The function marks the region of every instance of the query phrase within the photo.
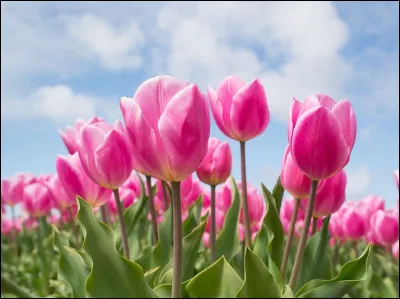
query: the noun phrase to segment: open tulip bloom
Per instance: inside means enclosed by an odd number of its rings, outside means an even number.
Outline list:
[[[259,78],[246,83],[235,75],[225,77],[215,91],[209,86],[205,95],[198,86],[166,75],[152,77],[139,85],[131,98],[123,97],[119,101],[123,120],[110,123],[99,117],[79,121],[60,134],[69,155],[58,155],[55,160],[56,174],[32,175],[24,172],[1,180],[1,218],[2,280],[1,297],[146,298],[355,298],[360,298],[398,297],[399,218],[398,205],[394,208],[380,195],[371,195],[355,200],[346,200],[347,176],[345,171],[356,139],[356,118],[349,100],[336,101],[324,94],[310,95],[302,103],[294,99],[290,108],[286,147],[282,149],[281,169],[274,188],[269,190],[263,184],[260,189],[247,180],[246,157],[247,142],[263,134],[268,126],[270,118],[266,92]],[[232,173],[239,162],[232,153],[229,139],[239,142],[241,179],[236,181]],[[211,112],[218,128],[226,137],[210,137],[210,120]],[[394,174],[393,188],[398,188],[398,169]]]

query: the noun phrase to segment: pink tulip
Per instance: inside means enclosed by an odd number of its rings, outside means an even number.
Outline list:
[[[101,187],[90,179],[84,170],[79,157],[78,152],[72,155],[64,156],[59,155],[56,160],[56,167],[59,179],[69,197],[76,199],[76,196],[80,196],[84,200],[94,207],[99,207],[109,200],[112,190]]]
[[[183,221],[187,218],[189,211],[190,208],[197,200],[203,193],[203,190],[199,182],[195,180],[193,180],[192,175],[191,175],[181,182],[181,199],[182,217],[182,221]]]
[[[343,170],[335,175],[325,180],[321,181],[318,186],[316,196],[313,214],[314,217],[319,218],[335,213],[343,204],[345,200],[345,190],[347,182],[347,178],[345,173]],[[304,209],[307,205],[308,199],[301,201]]]
[[[7,235],[12,234],[13,231],[20,232],[22,227],[21,222],[21,221],[19,218],[14,221],[10,219],[5,218],[1,218],[1,234],[3,235]]]
[[[399,221],[398,217],[387,211],[378,210],[372,215],[371,220],[371,229],[373,237],[380,245],[388,246],[394,244],[399,238]]]
[[[394,176],[397,187],[399,188],[399,170],[395,170],[394,172]]]
[[[60,215],[56,215],[52,214],[53,215],[49,215],[48,218],[48,222],[51,224],[55,225],[59,225],[60,223],[61,216]]]
[[[364,218],[353,208],[348,208],[343,214],[342,219],[344,231],[345,236],[349,239],[352,240],[358,240],[360,239],[366,234],[367,228],[365,224]]]
[[[25,186],[34,182],[35,178],[30,174],[20,173],[8,179],[2,180],[1,185],[1,193],[2,199],[8,206],[12,207],[19,203],[23,200],[23,191]]]
[[[126,209],[132,205],[136,200],[138,198],[136,194],[131,190],[127,188],[121,187],[119,190],[120,200],[124,207],[124,209]],[[110,195],[110,199],[108,202],[110,209],[111,214],[115,216],[117,213],[116,203],[113,194],[111,197]]]
[[[280,177],[282,186],[293,196],[296,198],[301,199],[305,198],[309,195],[311,186],[311,181],[298,167],[294,161],[290,151],[290,147],[288,145],[285,151],[281,173]]]
[[[218,87],[216,92],[210,87],[208,87],[208,94],[214,118],[219,129],[227,136],[238,141],[248,141],[263,133],[269,123],[270,115],[267,103],[267,98],[263,86],[260,81],[256,79],[247,84],[239,78],[235,76],[227,76]]]
[[[73,128],[69,126],[66,127],[66,129],[65,133],[60,130],[59,129],[59,133],[69,153],[69,154],[73,154],[78,151],[77,144],[77,136],[79,136],[80,131],[82,127],[86,124],[92,124],[101,121],[103,121],[103,119],[98,117],[93,117],[93,118],[87,121],[81,119],[77,119],[75,128]]]
[[[30,215],[28,215],[22,220],[23,222],[24,227],[28,230],[33,230],[40,226],[36,218]]]
[[[392,253],[394,258],[398,259],[399,257],[399,240],[397,240],[396,243],[393,244],[392,249]]]
[[[290,221],[285,218],[281,218],[283,217],[280,218],[284,234],[287,235],[289,232],[290,225]]]
[[[293,101],[289,118],[288,138],[292,156],[301,171],[313,180],[319,180],[326,179],[337,173],[345,167],[349,161],[356,137],[356,118],[349,100],[339,101],[337,104],[331,97],[324,95],[314,95],[308,97],[303,104],[295,99]]]
[[[209,185],[218,185],[224,183],[230,175],[232,166],[232,156],[230,148],[228,142],[222,142],[216,138],[212,137],[208,141],[208,151],[202,162],[196,170],[196,172],[200,180],[201,181]]]
[[[53,207],[59,209],[59,210],[63,210],[67,209],[76,204],[75,198],[68,195],[64,189],[58,177],[58,175],[54,174],[48,181],[44,183],[49,189],[52,195],[54,204]]]
[[[385,206],[385,202],[383,198],[379,196],[370,196],[363,198],[361,201],[357,202],[357,206],[358,210],[368,214],[371,214],[379,210],[384,210]]]
[[[88,124],[82,127],[77,139],[77,144],[79,156],[83,167],[90,178],[102,187],[110,189],[118,189],[127,179],[131,175],[133,163],[131,150],[123,128],[121,123],[118,120],[113,127],[105,122],[99,122],[92,124]]]
[[[132,145],[132,152],[135,157],[135,170],[165,181],[181,181],[188,177],[200,164],[207,152],[207,144],[210,132],[210,120],[208,102],[195,84],[190,85],[168,76],[157,76],[146,81],[139,87],[132,99],[122,97],[120,106],[125,121],[127,133]]]
[[[298,237],[299,239],[301,236],[301,235],[304,225],[304,220],[297,220],[295,226],[294,235]],[[317,226],[316,227],[318,232],[322,227],[323,223],[322,221],[322,218],[318,218],[317,222]],[[312,234],[312,227],[310,224],[308,236],[311,236]]]
[[[29,185],[24,188],[24,195],[23,206],[26,212],[35,217],[46,216],[50,212],[52,197],[52,195],[48,187],[41,183],[34,183]]]
[[[284,200],[281,207],[280,212],[281,219],[285,219],[286,220],[290,223],[293,212],[294,212],[295,202],[296,199],[293,197],[289,197]],[[304,219],[305,213],[303,209],[299,207],[297,217],[298,220]]]
[[[343,207],[336,212],[332,214],[330,219],[329,226],[329,230],[334,239],[339,240],[344,240],[344,234],[342,218],[343,211]]]
[[[70,210],[62,210],[61,213],[61,218],[63,223],[68,223],[73,222],[76,218],[78,210],[77,203],[70,208]],[[71,217],[72,215],[72,219]]]
[[[139,198],[141,194],[141,185],[139,175],[134,171],[133,170],[128,178],[121,187],[129,189],[134,194],[136,198]]]

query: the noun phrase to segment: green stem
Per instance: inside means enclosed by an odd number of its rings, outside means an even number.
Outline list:
[[[19,298],[36,298],[36,297],[28,293],[28,292],[21,288],[19,286],[9,279],[1,275],[1,288],[2,292],[5,292],[10,293],[15,295]]]
[[[285,277],[287,264],[290,253],[294,232],[294,230],[298,213],[300,201],[301,200],[296,198],[295,200],[295,204],[291,219],[290,225],[287,238],[287,243],[286,241],[281,268],[281,273],[283,278]]]
[[[49,283],[49,274],[47,260],[47,256],[44,248],[42,242],[45,236],[44,235],[44,217],[40,217],[36,220],[38,220],[39,226],[37,229],[37,238],[38,252],[41,260],[42,270],[42,286],[44,295],[48,295]]]
[[[118,189],[113,189],[114,196],[116,204],[117,211],[119,219],[121,234],[123,244],[124,256],[125,258],[129,260],[130,258],[129,248],[125,225],[123,215],[123,207],[120,200]]]
[[[172,188],[173,215],[173,263],[172,294],[172,298],[181,298],[181,291],[182,269],[182,222],[181,209],[180,186],[180,182],[171,182]]]
[[[314,235],[316,233],[317,229],[317,224],[318,218],[316,217],[311,218],[313,219],[312,222],[312,235]]]
[[[243,218],[244,224],[245,242],[246,246],[250,248],[251,246],[251,234],[250,223],[248,207],[247,190],[246,168],[245,149],[245,143],[244,141],[240,141],[240,145],[241,165],[242,189],[242,202]]]
[[[166,186],[166,182],[164,181],[162,181],[162,189],[164,201],[164,208],[165,212],[167,210],[169,206],[167,193]]]
[[[69,225],[70,223],[70,227],[74,235],[75,241],[76,245],[75,243],[76,248],[79,248],[79,236],[77,228],[75,224],[74,218],[73,216],[72,209],[71,207],[67,208],[70,219],[71,219]]]
[[[153,233],[153,241],[154,245],[158,243],[158,236],[157,219],[157,215],[155,210],[154,203],[152,188],[151,181],[151,176],[146,175],[146,181],[148,193],[148,198],[149,208],[151,216],[151,220]]]
[[[310,194],[306,212],[303,229],[302,232],[295,258],[295,260],[290,279],[289,284],[290,287],[293,291],[297,281],[303,258],[306,244],[309,232],[310,225],[315,201],[318,182],[317,180],[313,180],[311,186]]]
[[[353,241],[353,247],[355,255],[356,260],[357,259],[359,255],[357,243],[357,241]]]
[[[216,212],[215,193],[216,187],[215,185],[211,185],[211,232],[210,236],[211,238],[210,242],[211,246],[211,264],[212,262],[213,264],[216,259]]]

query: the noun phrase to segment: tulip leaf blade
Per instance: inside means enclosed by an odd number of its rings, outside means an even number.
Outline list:
[[[285,191],[281,183],[281,181],[280,176],[279,176],[275,185],[272,192],[273,197],[275,200],[275,205],[278,212],[280,211],[281,206],[283,198],[284,192]]]

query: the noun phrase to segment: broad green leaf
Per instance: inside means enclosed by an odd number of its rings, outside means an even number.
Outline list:
[[[284,291],[282,297],[283,298],[294,298],[294,295],[289,285],[285,285],[284,287]]]
[[[371,245],[368,245],[361,256],[357,259],[347,262],[341,269],[338,275],[334,278],[330,280],[320,280],[322,279],[313,280],[304,285],[296,294],[296,298],[341,298],[352,288],[357,284],[367,278],[371,249]]]
[[[153,246],[146,246],[142,251],[142,255],[137,259],[135,259],[135,262],[142,267],[143,270],[146,271],[151,269],[151,262],[153,254]]]
[[[170,269],[166,272],[165,272],[163,276],[161,277],[160,282],[161,285],[166,284],[172,284],[173,269],[172,268]]]
[[[244,283],[223,256],[210,266],[191,279],[186,288],[191,298],[231,298],[235,296]]]
[[[328,280],[332,278],[332,272],[331,257],[327,254],[328,250],[329,236],[329,231],[328,229],[329,225],[330,215],[323,220],[323,225],[322,230],[315,233],[312,237],[308,239],[306,246],[299,276],[296,286],[297,286],[296,290],[298,289],[306,283],[314,279],[323,279]]]
[[[267,253],[268,239],[268,227],[263,223],[262,222],[262,226],[256,237],[254,241],[254,253],[263,260],[263,261],[267,263],[268,259]]]
[[[85,287],[85,283],[90,271],[82,257],[77,251],[72,248],[68,247],[68,241],[63,238],[58,230],[55,226],[52,226],[54,238],[54,246],[58,248],[59,253],[58,264],[58,278],[66,282],[70,286],[72,293],[72,298],[86,297]]]
[[[227,260],[229,260],[232,258],[240,248],[240,243],[238,237],[238,233],[237,226],[239,217],[240,205],[240,195],[235,181],[233,177],[231,177],[232,183],[232,203],[227,212],[223,227],[223,228],[217,238],[216,243],[216,257],[217,259],[224,255]]]
[[[245,258],[245,275],[244,282],[243,286],[236,296],[238,298],[281,298],[281,292],[279,287],[276,283],[275,280],[262,260],[247,248],[246,247]]]
[[[172,286],[169,282],[169,284],[162,284],[153,289],[153,290],[159,298],[171,298],[172,290]],[[189,281],[186,281],[181,284],[182,299],[183,298],[190,298],[189,294],[187,292],[186,287]]]
[[[183,236],[185,236],[189,234],[195,227],[199,225],[200,221],[200,217],[202,204],[203,200],[203,196],[201,195],[196,201],[189,209],[189,214],[186,220],[184,221],[183,226]]]
[[[101,222],[97,221],[91,207],[78,196],[79,208],[77,217],[84,233],[84,240],[83,247],[93,260],[93,267],[86,282],[86,294],[91,297],[95,297],[102,298],[106,297],[113,298],[153,298],[156,296],[145,280],[142,268],[137,264],[122,257],[117,251],[115,246],[116,240],[115,234],[110,227]]]
[[[163,267],[168,263],[171,257],[171,249],[172,237],[171,224],[172,222],[170,210],[169,209],[164,213],[164,217],[158,227],[158,236],[159,234],[158,243],[154,246],[153,253],[151,263],[152,268],[157,267],[155,266]]]
[[[279,215],[279,213],[281,206],[284,193],[285,190],[284,189],[281,183],[280,176],[279,176],[272,192],[272,194],[275,200],[275,205]]]
[[[159,271],[160,267],[156,267],[148,271],[144,274],[144,276],[148,284],[151,285],[153,282],[155,278],[158,271]]]

